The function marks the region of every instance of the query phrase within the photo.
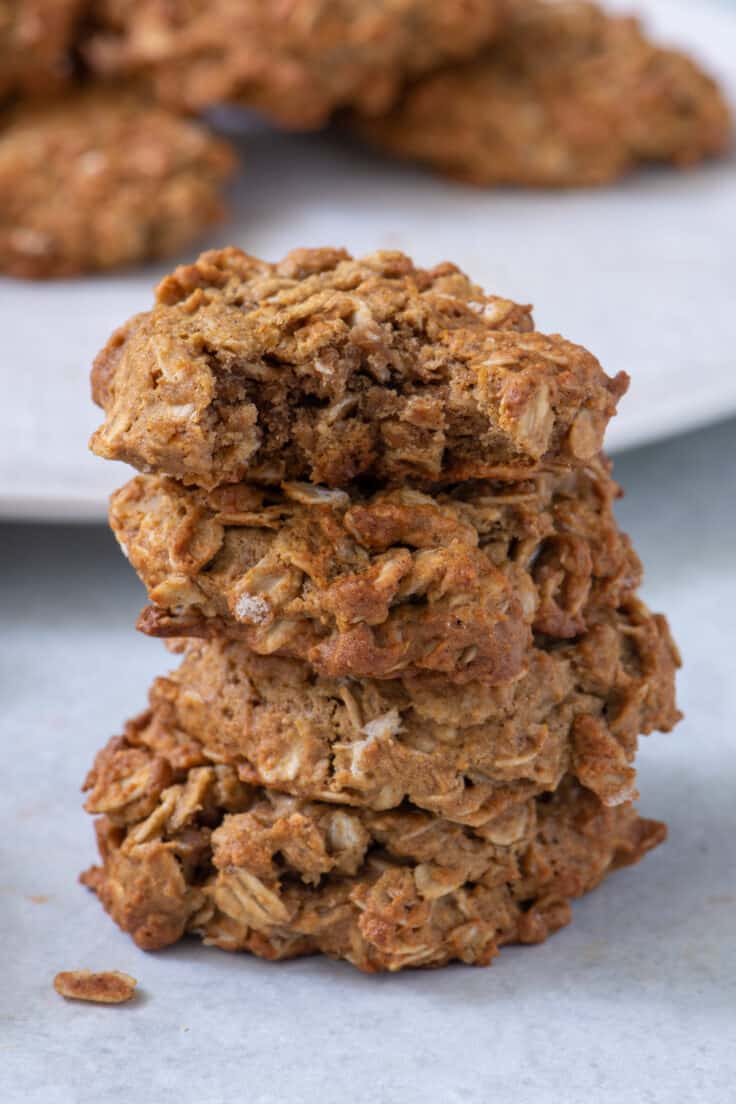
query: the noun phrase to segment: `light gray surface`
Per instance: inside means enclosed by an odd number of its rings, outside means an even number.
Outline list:
[[[4,829],[0,864],[2,955],[0,978],[0,1100],[5,1104],[113,1104],[138,1098],[151,1104],[246,1101],[250,1104],[411,1104],[415,1101],[472,1104],[588,1104],[725,1104],[733,1099],[736,1076],[736,828],[735,517],[736,421],[621,458],[616,474],[629,490],[619,512],[648,567],[646,598],[669,613],[687,663],[679,688],[687,720],[672,734],[645,740],[639,769],[643,811],[670,822],[670,842],[636,868],[619,873],[575,908],[574,924],[541,947],[505,949],[491,970],[464,968],[366,979],[348,966],[317,960],[275,965],[186,944],[157,955],[144,955],[105,918],[93,897],[74,883],[78,871],[93,858],[91,825],[80,810],[79,783],[97,747],[143,702],[149,678],[170,662],[160,645],[136,636],[131,625],[143,596],[110,537],[99,528],[2,527],[1,721],[5,762],[0,807]],[[140,980],[141,996],[133,1005],[116,1008],[65,1004],[50,987],[56,970],[81,967],[128,970]]]

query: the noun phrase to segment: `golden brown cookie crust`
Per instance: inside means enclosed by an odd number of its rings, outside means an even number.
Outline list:
[[[675,725],[674,675],[680,659],[663,616],[651,614],[636,597],[641,565],[611,511],[618,490],[599,448],[627,378],[609,379],[587,350],[533,331],[529,309],[485,294],[450,264],[423,271],[400,253],[381,253],[356,261],[341,250],[297,250],[275,266],[233,249],[210,253],[162,281],[154,310],[133,319],[112,338],[93,366],[93,391],[107,418],[91,443],[100,456],[131,461],[144,472],[114,496],[110,516],[117,537],[151,593],[141,628],[172,640],[184,657],[178,672],[153,684],[149,709],[100,752],[85,784],[102,862],[82,877],[118,924],[147,950],[168,945],[189,932],[214,945],[277,959],[322,952],[371,972],[460,961],[487,965],[505,942],[539,942],[570,919],[570,900],[596,885],[612,868],[636,860],[665,837],[664,826],[637,817],[634,761],[639,734]]]
[[[171,762],[121,738],[100,753],[88,781],[90,812],[105,812],[97,824],[102,865],[82,875],[116,922],[147,950],[166,946],[188,932],[227,950],[247,950],[272,960],[319,952],[346,959],[367,972],[444,964],[455,959],[486,966],[505,942],[538,942],[570,920],[569,901],[596,886],[610,869],[636,861],[665,838],[664,825],[639,819],[630,803],[606,810],[593,795],[568,779],[547,799],[521,801],[479,829],[464,828],[406,806],[384,813],[304,801],[242,784],[228,765],[216,764],[176,771]],[[163,786],[147,787],[151,776],[167,779]]]
[[[236,636],[257,652],[306,659],[324,676],[392,678],[402,674],[436,673],[454,682],[484,681],[496,685],[521,675],[532,631],[563,639],[577,636],[601,605],[614,608],[636,589],[642,572],[628,540],[618,529],[611,508],[618,491],[601,460],[559,476],[541,475],[518,483],[482,482],[462,484],[435,497],[406,488],[366,495],[298,483],[285,484],[280,492],[242,483],[211,492],[189,489],[166,477],[139,476],[111,498],[110,525],[155,603],[143,615],[139,626],[153,636]]]
[[[400,104],[384,117],[360,123],[365,136],[393,153],[426,162],[441,171],[475,184],[573,187],[600,184],[617,178],[640,162],[661,161],[686,166],[723,151],[731,131],[728,108],[717,85],[694,61],[680,52],[660,48],[646,37],[637,19],[610,15],[595,5],[576,0],[552,3],[547,0],[517,0],[499,39],[475,60],[424,77],[409,88]]]
[[[119,267],[167,256],[183,248],[223,215],[222,186],[236,165],[230,147],[197,123],[181,119],[128,90],[91,88],[65,96],[56,104],[22,105],[8,115],[0,135],[0,269],[12,275],[29,278],[55,277]]]
[[[528,654],[525,674],[500,688],[479,682],[457,686],[432,676],[384,680],[323,678],[300,661],[254,655],[245,644],[220,639],[190,644],[179,670],[153,683],[149,710],[127,726],[129,745],[146,744],[180,767],[200,766],[209,759],[234,766],[241,780],[308,798],[387,810],[405,800],[452,821],[479,826],[521,799],[554,789],[566,772],[576,775],[605,805],[617,805],[636,796],[634,762],[639,734],[671,729],[679,718],[675,702],[675,671],[680,662],[664,619],[632,598],[617,611],[601,611],[583,634],[567,643],[541,639]]]
[[[605,427],[628,383],[624,373],[610,380],[592,355],[562,338],[533,332],[528,309],[483,293],[450,263],[422,271],[401,253],[381,252],[356,261],[341,249],[296,250],[275,266],[230,249],[205,254],[193,265],[180,268],[159,286],[156,306],[119,329],[96,360],[92,376],[94,397],[107,416],[90,443],[96,454],[208,488],[243,479],[268,483],[306,479],[336,488],[360,476],[391,483],[453,481],[478,477],[520,477],[543,466],[571,466],[591,460],[599,451]]]
[[[350,105],[367,114],[386,110],[395,99],[405,79],[451,60],[468,57],[496,34],[503,7],[502,0],[272,0],[190,0],[177,6],[162,0],[106,0],[96,6],[97,25],[84,49],[88,62],[100,75],[134,75],[150,84],[159,99],[179,109],[197,111],[229,100],[263,111],[283,126],[301,129],[321,126],[336,108]]]

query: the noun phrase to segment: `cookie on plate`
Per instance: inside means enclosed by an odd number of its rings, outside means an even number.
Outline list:
[[[470,55],[497,32],[506,0],[239,0],[192,0],[175,6],[165,0],[104,0],[95,7],[96,25],[83,51],[90,65],[101,76],[125,74],[147,82],[160,99],[178,109],[197,110],[224,102],[237,102],[264,112],[283,126],[300,129],[321,126],[337,107],[351,106],[368,113],[387,110],[407,77]]]
[[[131,91],[92,87],[60,98],[56,103],[21,104],[5,115],[0,133],[0,269],[10,275],[31,278],[57,277],[121,267],[175,254],[223,216],[222,187],[237,163],[229,146],[197,123],[175,115]]]
[[[584,0],[516,0],[499,39],[474,60],[423,77],[408,89],[400,104],[382,118],[358,121],[363,134],[389,152],[428,163],[438,170],[474,184],[573,187],[599,184],[615,179],[641,162],[668,162],[686,166],[723,151],[731,132],[728,108],[716,83],[687,54],[662,48],[649,40],[636,19],[615,16]]]

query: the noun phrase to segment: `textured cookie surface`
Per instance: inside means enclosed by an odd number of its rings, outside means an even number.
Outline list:
[[[167,0],[103,0],[96,8],[98,26],[86,48],[87,59],[101,74],[134,74],[152,83],[158,97],[178,108],[196,110],[226,101],[237,101],[263,111],[283,125],[300,128],[320,126],[337,106],[352,105],[364,112],[384,111],[392,102],[406,77],[429,70],[444,62],[468,56],[496,33],[503,0],[219,0],[191,0],[174,6]]]
[[[229,147],[197,124],[180,118],[127,91],[93,89],[63,97],[58,103],[19,107],[8,115],[0,134],[0,269],[15,276],[41,278],[112,268],[167,256],[194,240],[223,213],[221,186],[236,164]]]
[[[442,171],[480,185],[581,186],[608,182],[640,162],[659,161],[687,165],[724,150],[730,131],[729,112],[717,85],[685,54],[660,48],[647,39],[636,19],[608,15],[595,5],[578,1],[551,3],[546,0],[518,0],[501,38],[477,59],[423,78],[410,88],[399,106],[383,118],[364,123],[365,135],[394,153],[428,162]]]
[[[209,759],[234,766],[240,779],[304,797],[382,809],[398,806],[405,800],[454,821],[480,826],[517,800],[555,789],[565,772],[574,774],[606,804],[617,805],[635,795],[634,759],[639,734],[670,729],[679,718],[674,699],[674,674],[679,661],[664,619],[630,599],[617,611],[600,611],[575,641],[564,642],[543,638],[529,651],[523,676],[499,688],[478,681],[457,686],[431,675],[382,680],[317,677],[304,662],[255,655],[241,642],[218,640],[190,644],[179,670],[153,683],[149,710],[127,726],[128,741],[145,743],[182,766],[200,766]]]
[[[77,18],[84,7],[84,0],[6,0],[0,7],[0,101],[9,94],[38,95],[56,93],[68,83],[71,75],[69,50],[73,37]]]
[[[91,442],[96,453],[208,488],[245,479],[268,483],[307,479],[336,487],[362,475],[389,482],[450,480],[524,473],[545,465],[569,466],[590,460],[598,453],[606,425],[628,383],[624,374],[610,380],[592,354],[564,339],[533,332],[528,309],[483,293],[451,264],[423,271],[402,254],[383,252],[356,261],[339,249],[297,250],[275,266],[232,249],[204,254],[195,265],[180,268],[159,286],[156,306],[117,331],[95,362],[92,393],[107,415]]]
[[[435,497],[405,488],[363,496],[301,483],[285,484],[281,493],[242,483],[210,492],[184,488],[169,477],[139,476],[111,498],[111,526],[155,603],[143,615],[140,627],[154,636],[237,636],[260,654],[280,654],[308,660],[319,673],[336,677],[395,677],[403,673],[433,672],[458,683],[479,680],[496,684],[517,678],[523,671],[532,630],[565,639],[583,631],[591,613],[603,605],[615,608],[640,583],[639,563],[626,537],[619,532],[610,506],[617,489],[599,460],[593,466],[557,476],[543,475],[517,483],[468,482]]]
[[[241,783],[230,766],[213,764],[185,769],[140,743],[120,738],[101,752],[87,781],[89,812],[103,814],[97,825],[102,865],[82,875],[118,924],[146,949],[162,948],[189,932],[227,950],[247,950],[272,960],[319,952],[346,959],[367,972],[444,964],[455,959],[486,966],[504,942],[538,942],[570,920],[569,900],[594,887],[612,868],[636,861],[665,837],[663,825],[639,819],[629,803],[610,810],[569,779],[550,798],[521,801],[477,830],[453,824],[409,807],[387,812],[347,809],[280,795]]]

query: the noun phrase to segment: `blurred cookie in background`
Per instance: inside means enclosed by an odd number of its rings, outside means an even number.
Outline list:
[[[70,51],[84,5],[83,0],[11,0],[0,4],[0,99],[12,94],[36,95],[56,91],[69,81],[72,71]]]
[[[225,213],[221,188],[238,163],[229,145],[197,123],[177,116],[128,89],[91,87],[65,96],[56,103],[21,104],[5,115],[0,133],[0,270],[15,276],[35,278],[56,277],[135,264],[173,254],[196,239]]]
[[[716,83],[686,54],[662,48],[648,40],[636,18],[612,16],[591,3],[515,0],[509,22],[496,42],[474,61],[446,69],[412,84],[398,107],[382,118],[357,121],[363,135],[393,154],[426,162],[439,171],[478,185],[587,186],[614,180],[641,162],[657,161],[686,166],[722,151],[728,142],[730,127],[729,111]]]
[[[147,80],[163,103],[194,112],[229,100],[261,111],[282,126],[305,130],[323,125],[335,109],[349,106],[368,114],[388,110],[407,79],[447,63],[473,55],[498,32],[507,0],[268,0],[191,0],[176,4],[161,0],[102,0],[92,7],[92,28],[82,51],[91,69],[101,77],[125,75]]]

